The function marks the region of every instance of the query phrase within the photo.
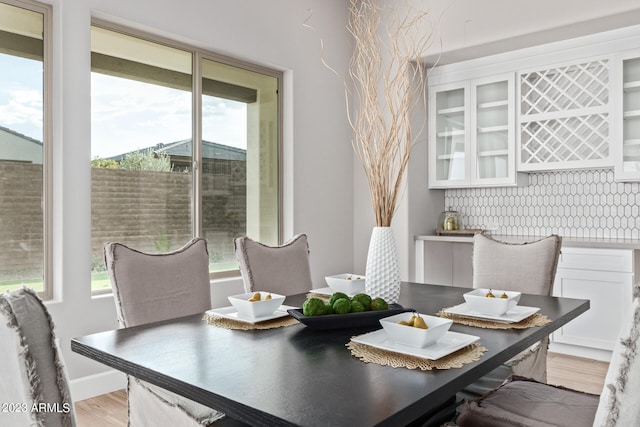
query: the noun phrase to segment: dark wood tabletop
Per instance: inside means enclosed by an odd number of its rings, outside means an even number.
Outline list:
[[[426,371],[392,367],[363,362],[354,357],[345,346],[351,337],[380,327],[323,331],[310,329],[301,324],[268,330],[230,330],[209,325],[198,315],[129,328],[97,333],[72,339],[72,351],[221,411],[233,418],[257,426],[280,425],[319,426],[397,426],[406,425],[444,403],[458,391],[589,309],[589,301],[523,294],[519,305],[541,307],[540,312],[553,321],[545,326],[525,329],[494,330],[454,324],[450,330],[480,336],[480,344],[488,349],[480,360],[455,369]],[[462,303],[466,288],[408,283],[403,283],[399,303],[425,314],[435,314],[441,309]],[[287,297],[285,304],[301,307],[305,294]]]

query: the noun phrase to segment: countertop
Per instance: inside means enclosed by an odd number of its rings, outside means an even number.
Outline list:
[[[601,248],[624,249],[640,249],[640,239],[623,239],[601,238],[585,238],[563,237],[562,244],[566,247],[586,247]],[[425,235],[416,235],[415,240],[443,242],[473,243],[473,237]],[[526,236],[504,235],[490,235],[494,239],[512,243],[519,243],[529,241],[535,241],[545,236]]]

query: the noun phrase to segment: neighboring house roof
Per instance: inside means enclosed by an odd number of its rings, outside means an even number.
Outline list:
[[[43,152],[43,143],[40,141],[0,125],[0,159],[7,160],[29,162],[36,164],[42,164]]]
[[[5,160],[22,161],[42,164],[43,146],[42,142],[0,125],[0,159]],[[118,161],[122,160],[126,155],[133,152],[144,151],[150,149],[157,154],[165,154],[171,157],[175,156],[188,157],[192,156],[192,139],[188,139],[169,143],[160,143],[153,146],[110,157],[108,158]],[[205,159],[216,159],[246,161],[246,150],[239,148],[208,141],[203,141],[202,146],[202,157]]]
[[[190,157],[193,151],[191,139],[187,139],[170,143],[160,143],[153,146],[110,157],[109,159],[119,161],[123,159],[127,154],[135,152],[144,151],[151,149],[155,154],[165,154],[171,157],[175,156]],[[203,140],[202,145],[202,157],[205,159],[212,159],[233,160],[246,161],[246,150],[234,147]]]

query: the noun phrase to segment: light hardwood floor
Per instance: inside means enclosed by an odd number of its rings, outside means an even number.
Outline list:
[[[559,354],[548,352],[547,363],[548,370],[547,379],[547,383],[556,385],[560,385],[577,390],[599,395],[603,387],[606,374],[609,364],[605,362]]]
[[[127,426],[127,421],[128,417],[127,410],[127,395],[125,390],[118,391],[106,394],[93,398],[80,401],[75,404],[76,415],[79,427],[122,427]]]
[[[604,362],[552,353],[548,355],[548,383],[596,394],[599,394],[603,386],[608,364]],[[75,406],[79,427],[123,427],[127,425],[127,412],[126,391],[122,390],[78,402]]]

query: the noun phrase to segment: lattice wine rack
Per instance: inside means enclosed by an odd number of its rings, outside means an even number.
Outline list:
[[[538,170],[553,169],[561,165],[564,170],[569,166],[577,168],[601,166],[610,163],[609,130],[609,62],[606,58],[593,61],[522,73],[520,77],[521,100],[520,123],[520,170]]]

